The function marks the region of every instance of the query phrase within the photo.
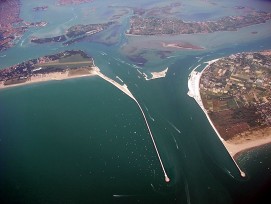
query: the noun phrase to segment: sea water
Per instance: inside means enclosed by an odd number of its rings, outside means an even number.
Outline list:
[[[241,179],[238,170],[195,101],[187,96],[187,78],[190,72],[189,67],[194,67],[202,62],[239,52],[271,48],[270,38],[266,37],[249,43],[242,43],[235,47],[222,46],[216,49],[195,52],[189,51],[176,52],[178,58],[165,61],[160,60],[161,64],[157,69],[170,66],[166,78],[150,81],[146,81],[141,78],[131,62],[122,53],[117,45],[110,46],[93,42],[82,42],[66,47],[57,44],[39,45],[29,44],[30,35],[58,34],[67,27],[81,21],[74,16],[81,15],[82,4],[78,11],[71,6],[54,8],[64,13],[62,17],[53,21],[54,16],[46,17],[52,25],[43,30],[30,29],[15,47],[3,53],[7,56],[0,63],[1,68],[29,59],[70,49],[82,49],[89,55],[94,57],[95,63],[106,75],[116,80],[116,75],[123,80],[142,106],[150,125],[167,173],[171,180],[169,184],[164,183],[164,176],[140,111],[133,100],[110,84],[98,77],[93,77],[47,82],[0,90],[0,193],[2,201],[25,203],[187,203],[234,203],[242,199],[253,191],[255,185],[260,186],[271,178],[269,169],[270,161],[269,151],[251,152],[240,157],[240,166],[249,176]],[[26,18],[33,5],[23,1],[22,15]],[[160,64],[150,54],[148,60],[155,65]],[[53,25],[60,23],[67,23],[59,29]],[[126,37],[121,35],[119,41],[126,43]],[[98,8],[104,6],[96,2],[93,6]]]

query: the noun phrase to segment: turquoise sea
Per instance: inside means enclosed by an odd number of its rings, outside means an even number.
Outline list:
[[[87,4],[60,7],[52,0],[45,1],[49,7],[47,11],[36,13],[30,10],[36,6],[44,5],[44,1],[22,1],[21,17],[27,21],[44,20],[49,22],[47,27],[29,29],[14,47],[0,54],[0,67],[3,68],[30,59],[71,49],[81,49],[94,58],[96,64],[103,73],[115,80],[117,76],[121,78],[142,106],[152,131],[164,165],[171,183],[165,183],[163,173],[149,134],[140,110],[134,101],[109,83],[98,77],[71,79],[63,81],[54,81],[0,90],[0,203],[7,203],[189,203],[219,204],[242,203],[262,203],[262,198],[268,198],[271,186],[271,165],[270,146],[246,152],[239,157],[238,162],[247,175],[245,179],[241,177],[238,170],[207,120],[204,114],[193,99],[188,97],[187,78],[193,67],[206,61],[239,52],[271,49],[270,23],[252,26],[233,33],[218,33],[207,35],[182,36],[182,40],[206,47],[204,51],[174,50],[168,53],[168,58],[159,58],[157,41],[165,40],[165,37],[135,38],[126,37],[123,33],[127,30],[129,13],[119,19],[120,27],[107,31],[112,33],[117,32],[118,36],[113,43],[106,41],[109,33],[102,33],[94,37],[67,47],[59,44],[35,45],[29,43],[30,36],[51,36],[62,33],[71,25],[82,23],[107,22],[111,16],[121,13],[123,8],[113,9],[109,6],[141,6],[145,8],[169,5],[164,1],[96,1]],[[186,10],[180,15],[189,20],[197,20],[201,18],[208,20],[236,12],[231,9],[235,6],[244,5],[268,10],[271,6],[268,1],[221,1],[215,5],[202,7],[205,3],[201,1],[169,1],[180,2]],[[145,81],[138,73],[134,66],[135,63],[128,58],[132,47],[148,61],[140,70],[144,72],[157,71],[170,67],[166,77],[157,80]],[[250,35],[252,30],[257,30],[259,35]],[[147,50],[146,40],[151,44]]]

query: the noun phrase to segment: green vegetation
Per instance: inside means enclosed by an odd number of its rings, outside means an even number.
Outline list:
[[[89,74],[94,64],[92,58],[88,56],[82,51],[77,51],[71,50],[73,51],[67,51],[52,55],[50,55],[27,61],[5,69],[0,70],[0,82],[3,81],[5,85],[20,83],[24,83],[27,79],[34,75],[39,75],[52,73],[57,72],[63,72],[67,71],[81,69],[77,72],[70,72],[77,75],[80,73],[86,74],[86,70]],[[84,72],[81,70],[84,69]]]
[[[223,138],[227,140],[232,138],[243,132],[271,126],[271,76],[270,72],[271,62],[271,51],[264,51],[257,53],[244,53],[233,55],[226,58],[222,58],[211,65],[203,72],[200,83],[202,88],[200,90],[203,105],[210,115],[210,117]]]

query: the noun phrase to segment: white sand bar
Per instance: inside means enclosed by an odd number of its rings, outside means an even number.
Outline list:
[[[148,78],[146,74],[144,74],[144,78],[147,80],[152,80],[160,78],[162,78],[166,77],[167,72],[168,70],[168,66],[167,68],[159,72],[151,72],[152,77],[150,78]]]

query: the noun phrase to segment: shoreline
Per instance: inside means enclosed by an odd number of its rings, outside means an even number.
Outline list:
[[[5,89],[22,86],[45,82],[51,81],[55,81],[72,79],[84,77],[88,77],[95,76],[97,75],[95,71],[88,74],[78,75],[69,75],[69,72],[67,71],[63,72],[58,72],[46,74],[41,74],[34,76],[29,77],[26,82],[18,83],[19,84],[6,85],[5,86],[3,82],[0,82],[0,90]]]
[[[168,43],[162,42],[162,47],[165,48],[174,48],[178,49],[191,50],[203,50],[206,48],[196,46],[196,45],[189,44],[183,43],[184,44],[176,43]]]
[[[168,67],[163,70],[159,72],[150,72],[152,76],[153,77],[148,78],[148,76],[144,73],[143,73],[145,80],[148,80],[146,81],[157,79],[166,77],[168,71]]]
[[[222,138],[218,131],[215,127],[208,114],[206,110],[203,105],[200,94],[200,79],[203,72],[213,63],[221,59],[222,58],[218,58],[213,60],[211,60],[204,63],[208,63],[207,64],[201,72],[194,71],[199,67],[194,68],[190,74],[188,80],[188,88],[189,90],[187,94],[191,97],[195,99],[195,100],[198,104],[202,110],[205,114],[210,124],[220,140],[232,159],[239,171],[241,176],[244,177],[245,177],[246,174],[241,170],[239,166],[236,162],[234,156],[239,152],[247,150],[245,149],[241,149],[239,146],[235,145],[236,146],[231,145]]]
[[[258,147],[266,144],[271,143],[271,138],[270,136],[266,136],[262,138],[258,138],[256,139],[254,138],[250,140],[244,140],[240,142],[229,142],[224,140],[219,133],[215,127],[203,105],[200,94],[200,79],[203,72],[213,63],[223,58],[219,58],[206,62],[207,64],[201,72],[194,71],[199,67],[199,65],[193,69],[189,76],[188,85],[189,90],[187,94],[191,97],[194,98],[205,114],[209,122],[215,131],[217,135],[224,145],[232,157],[234,157],[241,152],[246,150],[249,149]]]

